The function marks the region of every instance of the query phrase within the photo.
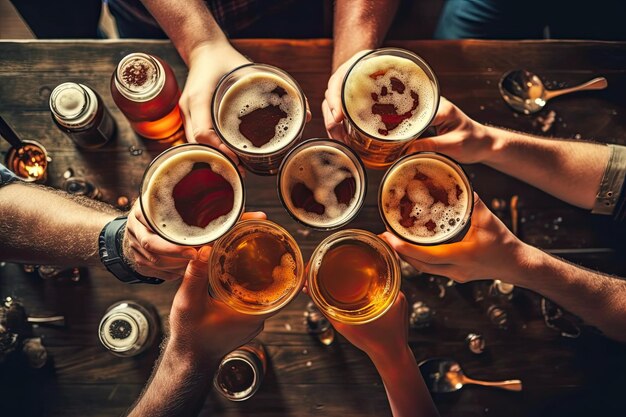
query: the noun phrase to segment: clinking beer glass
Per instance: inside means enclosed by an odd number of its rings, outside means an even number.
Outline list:
[[[435,74],[424,60],[412,52],[396,48],[381,48],[368,53],[357,60],[346,74],[342,87],[342,107],[345,115],[344,123],[351,147],[357,152],[367,167],[374,169],[384,169],[398,159],[411,143],[422,134],[433,120],[437,110],[439,101],[439,86]]]

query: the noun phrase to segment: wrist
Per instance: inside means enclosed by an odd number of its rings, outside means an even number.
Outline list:
[[[412,352],[408,344],[403,345],[395,348],[389,348],[381,351],[373,352],[367,352],[368,355],[381,375],[385,373],[386,371],[396,369],[400,366],[415,360]]]
[[[497,163],[502,155],[506,146],[506,142],[500,130],[494,127],[474,122],[479,126],[478,129],[481,133],[482,144],[484,142],[484,148],[479,162],[490,166]]]
[[[181,368],[192,368],[198,373],[207,374],[211,377],[218,368],[220,362],[222,358],[215,354],[203,352],[198,349],[193,348],[191,342],[183,340],[172,334],[167,341],[163,356],[171,358],[180,363]]]
[[[212,40],[199,42],[190,49],[186,61],[190,69],[195,64],[204,65],[208,60],[212,66],[218,65],[228,70],[233,68],[250,62],[247,58],[234,48],[226,38],[222,40]]]
[[[501,277],[501,279],[511,284],[533,290],[537,280],[535,279],[538,274],[538,270],[545,262],[546,253],[538,249],[519,240],[518,239],[513,251],[513,262],[514,268],[510,269],[506,277]]]

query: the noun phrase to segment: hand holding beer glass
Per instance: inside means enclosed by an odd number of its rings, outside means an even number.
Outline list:
[[[231,156],[215,132],[210,113],[212,96],[219,81],[225,74],[242,65],[248,64],[250,61],[225,41],[219,44],[202,43],[192,49],[187,59],[189,68],[187,79],[179,101],[181,112],[183,116],[186,136],[189,143],[202,143],[216,147]]]
[[[465,282],[482,279],[498,279],[508,283],[515,284],[521,280],[517,275],[517,265],[527,265],[531,257],[531,248],[518,239],[485,205],[475,194],[475,201],[471,224],[463,240],[437,246],[426,246],[412,243],[388,232],[381,235],[397,253],[406,261],[419,270],[428,273],[445,276],[459,282]]]
[[[307,118],[307,101],[301,88],[291,76],[281,69],[266,64],[249,64],[238,67],[224,76],[216,87],[211,106],[211,116],[215,131],[221,140],[239,159],[244,167],[254,173],[262,175],[273,175],[277,173],[278,167],[287,153],[300,140]]]
[[[381,48],[360,56],[349,69],[343,81],[341,92],[341,100],[343,119],[347,141],[360,156],[367,167],[375,169],[382,169],[391,165],[424,130],[428,127],[436,112],[439,100],[439,87],[435,74],[425,61],[412,52],[395,48]],[[342,118],[335,113],[333,122],[326,125],[332,127]],[[329,117],[326,105],[337,101],[332,99],[325,102],[325,118]],[[329,97],[333,96],[333,91],[327,91]]]

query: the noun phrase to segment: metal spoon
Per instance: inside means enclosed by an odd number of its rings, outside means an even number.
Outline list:
[[[609,86],[605,77],[599,77],[577,86],[558,90],[547,90],[541,80],[538,76],[526,70],[514,70],[504,74],[499,83],[500,92],[505,101],[514,110],[526,114],[531,114],[540,111],[546,104],[548,100],[566,94],[579,91],[590,90],[601,90]]]
[[[429,389],[433,393],[446,393],[458,391],[466,384],[472,384],[499,388],[511,391],[522,391],[522,382],[519,380],[511,380],[491,382],[472,379],[465,375],[458,362],[450,359],[440,358],[435,358],[423,361],[419,365],[421,373]]]

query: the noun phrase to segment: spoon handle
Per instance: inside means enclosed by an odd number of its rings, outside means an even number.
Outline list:
[[[22,142],[19,138],[15,132],[5,120],[0,115],[0,135],[15,148],[18,149],[22,147]]]
[[[464,383],[473,384],[490,387],[495,387],[511,391],[522,391],[522,381],[517,379],[513,380],[499,381],[483,381],[472,379],[468,377],[464,377]]]
[[[545,92],[545,99],[546,101],[555,97],[574,92],[588,90],[600,90],[605,89],[608,85],[608,81],[603,77],[598,77],[583,84],[569,88],[562,89],[558,90],[549,90]]]

